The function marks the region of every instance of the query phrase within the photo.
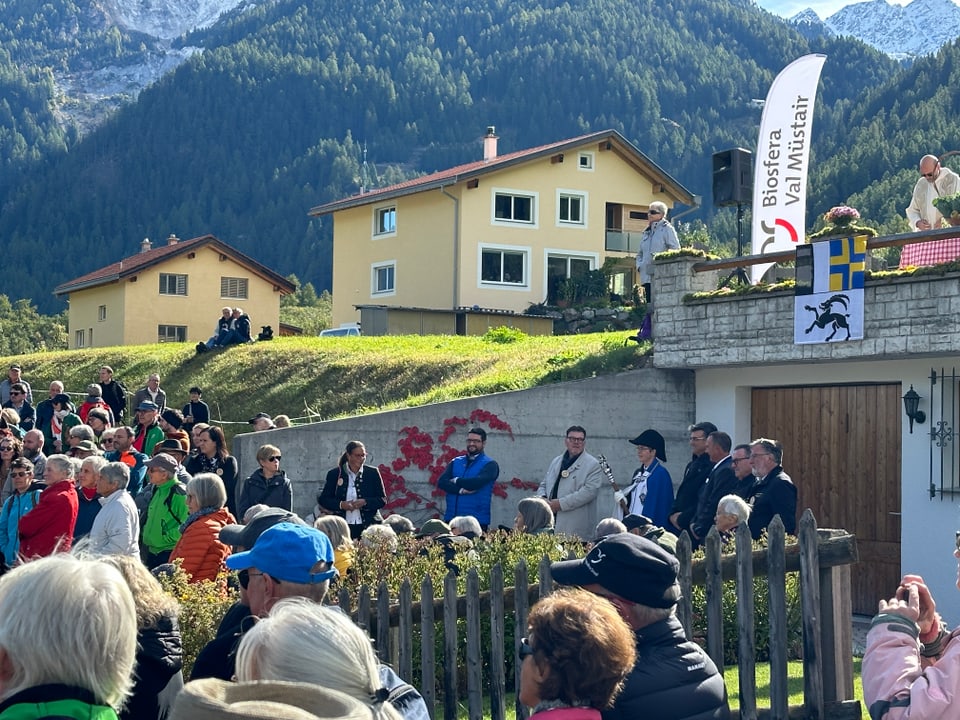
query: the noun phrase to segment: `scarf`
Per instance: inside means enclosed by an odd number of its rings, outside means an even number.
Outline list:
[[[212,514],[220,510],[220,507],[208,506],[189,514],[185,521],[181,524],[180,529],[181,533],[185,532],[188,526],[200,518],[207,515]]]

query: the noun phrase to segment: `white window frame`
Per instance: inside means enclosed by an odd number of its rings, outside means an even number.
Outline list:
[[[397,236],[397,205],[395,204],[383,205],[373,208],[372,229],[372,234],[375,239]],[[393,212],[393,225],[392,229],[380,231],[381,224],[380,221],[383,214]]]
[[[86,347],[86,329],[76,329],[75,332],[75,348],[81,348]]]
[[[558,188],[556,192],[556,227],[579,228],[587,228],[588,194],[584,191]],[[565,220],[561,218],[561,203],[563,198],[576,199],[580,201],[580,215],[581,219],[579,221]]]
[[[166,296],[175,296],[186,297],[188,294],[188,278],[187,274],[181,273],[159,273],[159,294]],[[175,292],[169,292],[165,291],[164,280],[169,284],[169,278],[175,278]],[[182,293],[180,291],[182,286]]]
[[[589,270],[596,270],[600,265],[600,257],[599,253],[589,253],[573,251],[568,249],[550,248],[544,248],[543,275],[543,284],[544,288],[548,287],[549,277],[549,267],[548,262],[551,257],[558,258],[563,258],[567,260],[567,273],[566,277],[570,278],[569,269],[569,260],[573,259],[578,260],[588,260],[590,265]]]
[[[577,167],[579,171],[586,172],[594,172],[595,168],[595,153],[591,152],[580,152],[578,155]]]
[[[528,246],[521,246],[484,243],[478,244],[477,269],[477,278],[478,288],[505,290],[529,291],[531,286],[531,260],[532,248]],[[494,251],[502,253],[506,252],[522,255],[523,263],[523,283],[517,283],[498,281],[489,281],[483,280],[483,255],[485,251]],[[502,276],[502,258],[501,260],[501,278]]]
[[[103,322],[107,320],[107,305],[99,305],[98,308],[98,322]]]
[[[224,298],[245,300],[249,300],[249,279],[240,277],[221,276],[220,281],[221,285],[220,290],[220,297]]]
[[[491,189],[491,204],[490,215],[492,224],[504,226],[530,228],[535,229],[539,227],[539,192],[509,188],[497,187]],[[508,195],[512,197],[528,198],[531,202],[531,221],[517,220],[510,218],[497,218],[496,213],[496,203],[498,195]]]
[[[396,260],[389,260],[371,264],[371,297],[384,297],[396,295]],[[378,289],[378,272],[388,268],[393,270],[393,285],[389,289],[381,290]]]
[[[188,334],[187,326],[183,326],[170,324],[162,324],[158,324],[158,342],[162,343],[169,342],[185,342]],[[172,339],[170,330],[173,329],[174,333]],[[178,337],[181,333],[176,331],[182,331],[182,338]],[[166,334],[161,332],[162,329],[166,329]]]

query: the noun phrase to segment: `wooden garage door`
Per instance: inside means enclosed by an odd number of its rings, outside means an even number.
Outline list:
[[[876,384],[759,388],[753,390],[751,424],[753,438],[766,437],[779,440],[784,446],[784,468],[798,487],[798,511],[811,507],[820,527],[843,528],[857,535],[860,562],[852,571],[853,612],[871,615],[876,613],[879,599],[889,597],[900,580],[900,494],[902,389],[900,384]]]

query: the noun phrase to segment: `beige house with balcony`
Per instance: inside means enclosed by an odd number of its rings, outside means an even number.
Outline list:
[[[333,283],[333,325],[359,321],[358,309],[385,308],[398,313],[416,311],[431,318],[429,331],[469,333],[463,314],[488,313],[502,325],[511,313],[521,313],[532,304],[554,301],[559,281],[601,267],[608,256],[622,259],[623,271],[614,276],[612,291],[628,295],[635,281],[633,261],[651,202],[693,204],[695,196],[613,129],[499,156],[497,151],[497,137],[491,126],[483,140],[484,159],[312,208],[310,215],[334,218]]]
[[[260,326],[269,325],[278,331],[280,297],[295,290],[294,286],[281,276],[211,235],[182,241],[172,234],[163,246],[154,248],[149,240],[144,240],[139,253],[60,285],[53,291],[57,296],[66,297],[69,303],[68,324],[69,349],[169,342],[198,342],[212,336],[222,306],[240,306],[250,316],[253,334]]]

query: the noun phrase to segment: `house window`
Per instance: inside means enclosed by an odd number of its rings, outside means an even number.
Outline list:
[[[242,299],[248,299],[248,278],[221,277],[221,287],[220,292],[221,298]]]
[[[185,342],[187,335],[187,326],[167,325],[162,324],[158,326],[158,342]]]
[[[86,331],[83,329],[79,329],[75,331],[75,348],[82,348],[86,346]]]
[[[586,197],[584,194],[560,190],[558,193],[557,201],[558,215],[557,220],[559,225],[576,225],[583,226],[586,222],[585,218],[586,214]]]
[[[594,171],[594,153],[588,152],[581,152],[578,156],[578,169],[585,171]]]
[[[514,223],[532,225],[536,225],[536,205],[537,195],[533,193],[523,193],[514,191],[494,190],[493,215],[494,222],[505,223]]]
[[[107,305],[100,305],[98,308],[98,321],[102,322],[107,320]]]
[[[378,236],[383,235],[396,234],[396,206],[390,206],[375,209],[375,225],[374,234]]]
[[[183,274],[175,274],[161,273],[159,281],[159,293],[162,295],[176,295],[187,296],[187,275]]]
[[[495,247],[481,247],[481,266],[480,279],[482,284],[489,285],[528,286],[528,263],[529,251],[520,249]]]
[[[395,261],[390,261],[372,265],[372,278],[371,295],[391,295],[395,294]]]
[[[596,266],[597,256],[593,255],[583,256],[551,253],[547,253],[547,302],[554,305],[559,297],[558,289],[563,281],[573,278],[574,279],[583,277]]]

